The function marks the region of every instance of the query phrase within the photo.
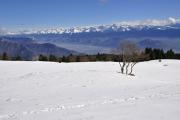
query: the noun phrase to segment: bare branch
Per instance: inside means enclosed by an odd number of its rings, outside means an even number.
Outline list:
[[[125,73],[129,75],[132,74],[134,66],[137,64],[139,55],[140,55],[140,50],[138,46],[136,45],[137,44],[131,41],[125,41],[121,42],[121,43],[117,49],[117,54],[119,54],[119,63],[121,70],[121,71],[123,74],[125,69],[126,71]],[[130,71],[128,74],[128,70],[130,66]],[[121,63],[122,61],[122,65]]]

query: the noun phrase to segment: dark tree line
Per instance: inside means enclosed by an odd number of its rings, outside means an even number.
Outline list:
[[[123,56],[120,56],[116,54],[101,54],[99,53],[95,55],[73,55],[71,54],[68,56],[59,57],[52,55],[47,56],[43,55],[39,55],[39,61],[45,61],[62,62],[87,62],[104,61],[110,61],[119,62],[123,62]],[[136,61],[143,61],[159,59],[180,59],[180,54],[175,53],[172,49],[169,50],[165,52],[163,49],[158,49],[146,48],[143,53],[143,50]],[[130,58],[133,59],[134,59],[134,57]]]
[[[4,51],[1,55],[0,53],[0,60],[9,60],[18,61],[22,60],[21,56],[17,55],[14,57],[13,57],[9,55],[5,52]]]
[[[168,50],[167,50],[165,53],[163,49],[158,49],[146,48],[145,50],[145,54],[149,55],[149,59],[151,60],[158,59],[180,59],[180,58],[179,54],[175,54],[175,53],[172,49]]]
[[[85,62],[102,61],[107,61],[122,62],[123,60],[124,59],[120,56],[116,54],[101,54],[99,53],[95,55],[74,55],[70,54],[69,56],[64,56],[60,57],[53,55],[39,55],[37,58],[37,60],[42,61],[62,62]],[[171,49],[167,51],[165,51],[162,49],[160,49],[146,48],[139,58],[138,57],[138,61],[154,60],[157,59],[180,59],[180,54],[178,53],[176,53]],[[5,52],[4,52],[0,54],[0,60],[9,60],[16,61],[25,60],[27,59],[23,59],[20,55],[13,56],[13,57]]]
[[[45,61],[60,62],[91,62],[95,61],[93,62],[98,61],[118,61],[118,57],[117,55],[109,54],[102,54],[98,53],[97,55],[76,55],[70,54],[69,56],[65,56],[59,57],[52,55],[47,56],[45,55],[39,55],[39,59],[37,60],[41,61]]]

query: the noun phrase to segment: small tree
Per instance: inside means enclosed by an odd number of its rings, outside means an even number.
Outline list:
[[[134,75],[132,74],[134,66],[137,64],[139,55],[140,55],[140,50],[138,46],[136,45],[137,44],[131,41],[124,41],[122,42],[121,43],[118,48],[117,51],[119,55],[119,63],[122,75],[123,73],[124,75],[124,71],[127,75]],[[130,68],[130,72],[129,70]]]
[[[173,59],[175,53],[174,52],[171,48],[170,50],[168,50],[166,54],[167,54],[167,58],[169,59]]]
[[[57,60],[56,56],[53,55],[49,55],[49,61],[51,61],[56,62]]]
[[[39,61],[48,61],[48,60],[47,56],[41,55],[39,55]]]
[[[62,62],[67,62],[67,60],[65,56],[64,55],[61,59]]]
[[[6,52],[4,52],[2,56],[2,60],[8,60],[9,58]]]
[[[17,55],[15,58],[16,61],[21,61],[22,60],[21,56]]]

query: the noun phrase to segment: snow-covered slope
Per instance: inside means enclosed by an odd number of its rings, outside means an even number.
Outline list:
[[[179,74],[180,68],[180,61],[176,60],[161,60],[163,62],[153,61],[138,63],[135,69],[136,76],[134,77],[123,75],[119,73],[119,68],[118,63],[113,62],[79,63],[60,63],[38,62],[8,62],[0,61],[0,120],[180,120],[180,78]]]

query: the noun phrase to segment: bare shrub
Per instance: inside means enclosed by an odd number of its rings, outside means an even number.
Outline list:
[[[131,41],[125,41],[121,42],[116,51],[116,54],[120,55],[119,56],[119,63],[120,69],[122,74],[133,75],[134,75],[133,73],[133,69],[136,64],[138,63],[138,59],[141,53],[140,49],[139,48],[136,43],[135,43]]]

